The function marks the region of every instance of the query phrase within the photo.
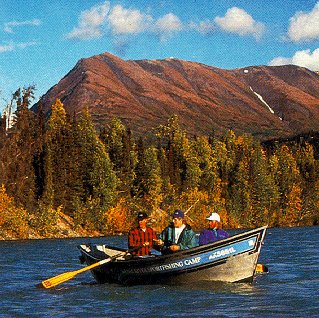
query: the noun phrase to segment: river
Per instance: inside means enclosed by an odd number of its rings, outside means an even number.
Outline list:
[[[299,228],[268,228],[259,262],[268,266],[270,273],[257,275],[252,284],[207,284],[200,286],[136,286],[126,287],[106,284],[102,285],[96,284],[89,272],[82,273],[69,281],[51,289],[40,289],[35,286],[43,280],[64,272],[81,268],[78,258],[80,254],[76,247],[79,243],[105,243],[126,248],[126,238],[122,236],[98,238],[10,241],[0,241],[0,283],[0,318],[33,317],[162,317],[309,317],[319,317],[319,227],[301,227]]]

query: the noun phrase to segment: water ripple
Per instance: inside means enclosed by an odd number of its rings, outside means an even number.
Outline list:
[[[0,300],[0,317],[8,318],[31,317],[93,317],[178,317],[295,317],[317,317],[319,310],[319,275],[318,271],[319,255],[318,251],[319,227],[307,228],[270,229],[269,228],[259,261],[269,267],[269,273],[257,276],[253,284],[203,284],[188,286],[139,286],[125,287],[114,285],[100,285],[95,283],[90,273],[86,272],[63,284],[48,290],[36,288],[35,285],[42,280],[64,272],[80,268],[76,246],[80,243],[87,243],[88,239],[48,240],[30,241],[0,242],[0,275],[1,279]],[[94,242],[101,242],[125,246],[127,237],[110,237],[90,240]]]

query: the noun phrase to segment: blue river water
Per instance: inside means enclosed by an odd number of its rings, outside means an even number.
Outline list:
[[[78,260],[79,252],[75,246],[82,243],[107,243],[115,246],[126,247],[126,236],[98,238],[87,238],[44,240],[0,241],[0,318],[24,317],[162,317],[319,317],[319,227],[301,227],[299,228],[274,228],[268,229],[260,257],[259,262],[268,266],[270,273],[257,275],[252,284],[215,284],[203,284],[196,286],[135,286],[127,287],[105,284],[97,285],[89,272],[82,273],[65,283],[50,289],[40,289],[35,286],[43,280],[64,272],[78,269],[82,267]]]

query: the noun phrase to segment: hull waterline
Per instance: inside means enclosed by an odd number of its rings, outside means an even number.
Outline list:
[[[80,245],[81,258],[88,266],[105,258],[110,257],[114,254],[123,253],[123,257],[117,257],[111,262],[93,269],[92,273],[98,283],[116,283],[124,285],[147,284],[189,284],[203,282],[211,282],[215,281],[224,282],[251,282],[254,276],[259,255],[266,231],[266,227],[264,227],[239,234],[224,240],[168,255],[130,258],[124,257],[124,250],[114,248],[103,245]]]

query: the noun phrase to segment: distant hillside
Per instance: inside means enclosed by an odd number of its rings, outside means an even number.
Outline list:
[[[263,140],[287,137],[310,131],[319,131],[319,75],[305,68],[290,65],[284,66],[253,66],[241,69],[226,70],[197,63],[175,59],[153,60],[133,60],[125,61],[108,53],[103,54],[80,60],[73,69],[41,98],[46,113],[57,98],[61,99],[70,114],[79,113],[84,107],[88,107],[97,126],[103,126],[114,116],[120,118],[133,132],[136,136],[148,134],[155,127],[166,122],[174,114],[179,115],[181,126],[190,134],[208,134],[213,132],[218,135],[231,128],[237,133],[250,133]],[[37,109],[38,103],[32,108]]]

